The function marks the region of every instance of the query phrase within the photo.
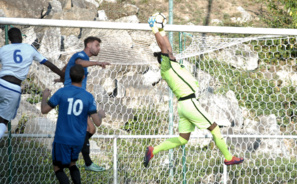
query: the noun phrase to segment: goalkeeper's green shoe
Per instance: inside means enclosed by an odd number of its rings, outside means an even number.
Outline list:
[[[103,167],[97,165],[93,163],[89,166],[85,166],[85,170],[93,171],[97,172],[101,171],[105,171],[106,169]]]
[[[154,156],[153,153],[154,148],[151,146],[147,147],[147,148],[144,158],[144,162],[143,163],[145,167],[147,167],[149,163],[149,162],[153,157]]]

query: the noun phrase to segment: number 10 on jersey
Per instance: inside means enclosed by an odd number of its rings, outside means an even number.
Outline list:
[[[81,113],[83,109],[83,103],[81,99],[76,99],[75,102],[73,98],[68,98],[68,103],[69,101],[67,114],[70,115],[72,115],[72,112],[75,116],[79,116]]]

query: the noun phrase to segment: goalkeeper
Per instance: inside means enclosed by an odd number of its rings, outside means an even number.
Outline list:
[[[245,159],[236,157],[231,155],[217,125],[210,116],[199,104],[195,97],[195,90],[198,86],[198,81],[182,66],[178,63],[172,53],[172,48],[164,30],[165,29],[159,29],[155,23],[155,17],[151,16],[148,21],[149,25],[152,29],[161,52],[155,53],[154,54],[161,66],[161,76],[167,83],[175,95],[178,99],[178,107],[179,123],[178,125],[179,137],[170,138],[155,147],[149,146],[146,151],[144,159],[144,166],[147,167],[150,161],[158,152],[167,150],[184,145],[188,142],[192,131],[194,132],[195,126],[201,129],[208,129],[212,135],[216,145],[225,157],[224,163],[227,165],[241,164]]]

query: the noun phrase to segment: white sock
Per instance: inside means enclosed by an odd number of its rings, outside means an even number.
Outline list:
[[[2,138],[7,129],[6,125],[4,123],[0,123],[0,140]]]

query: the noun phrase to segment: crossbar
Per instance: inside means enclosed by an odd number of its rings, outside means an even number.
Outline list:
[[[107,29],[130,30],[143,30],[147,31],[151,28],[145,23],[124,23],[116,22],[94,21],[68,20],[50,19],[43,19],[21,18],[14,18],[0,17],[0,24],[7,25],[14,25],[45,26],[56,27],[87,28]],[[182,32],[205,33],[214,33],[237,34],[245,34],[268,35],[297,35],[296,29],[269,28],[262,28],[240,27],[235,27],[213,26],[206,26],[184,25],[172,25],[166,24],[166,31],[171,32]]]

